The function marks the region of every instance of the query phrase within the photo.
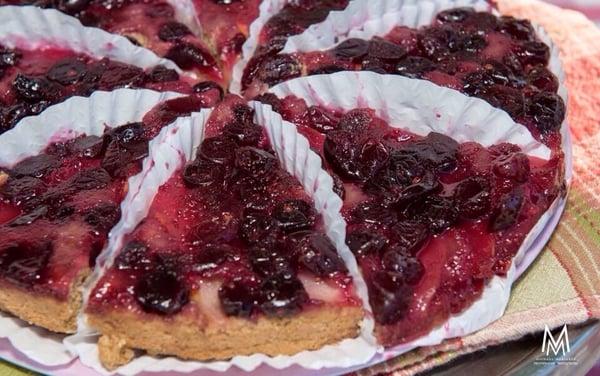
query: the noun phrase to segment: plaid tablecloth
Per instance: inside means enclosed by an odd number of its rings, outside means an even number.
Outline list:
[[[567,75],[567,84],[570,97],[568,119],[573,136],[574,148],[574,178],[565,212],[549,244],[529,270],[515,286],[506,314],[499,320],[484,330],[460,339],[450,340],[438,346],[417,350],[381,365],[359,372],[362,376],[389,372],[394,375],[408,375],[434,367],[467,353],[543,330],[545,324],[554,327],[570,324],[582,323],[593,318],[600,318],[600,29],[580,13],[562,10],[535,0],[496,0],[503,13],[531,19],[543,25],[560,47]],[[583,12],[600,24],[600,0],[550,0],[555,4]],[[13,376],[27,375],[31,373],[0,361],[0,375]]]

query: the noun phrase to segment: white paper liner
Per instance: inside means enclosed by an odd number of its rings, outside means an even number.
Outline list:
[[[357,293],[368,308],[368,301],[365,282],[359,272],[356,261],[345,244],[345,223],[340,213],[342,201],[333,191],[333,180],[321,167],[321,158],[310,149],[308,141],[298,133],[294,125],[285,121],[268,106],[252,101],[249,105],[255,109],[255,122],[264,126],[272,146],[284,168],[299,180],[307,192],[314,200],[316,210],[322,215],[327,233],[338,249],[340,255],[344,260],[355,283]],[[126,226],[119,223],[112,232],[111,241],[102,263],[104,271],[111,265],[122,244],[123,237],[145,218],[159,187],[167,181],[186,162],[195,158],[195,153],[204,136],[204,127],[211,110],[205,110],[185,118],[181,118],[161,132],[150,144],[150,155],[144,162],[143,171],[129,181],[139,183],[135,193],[128,194],[124,201],[122,222],[127,222]],[[115,370],[119,374],[132,375],[142,371],[173,371],[186,372],[201,370],[225,371],[234,366],[246,371],[251,371],[264,364],[280,370],[295,364],[312,370],[336,367],[349,367],[363,364],[373,357],[377,350],[372,332],[374,324],[370,314],[361,322],[361,335],[357,338],[344,340],[337,344],[327,346],[315,351],[304,351],[292,356],[278,356],[272,357],[262,354],[235,357],[229,361],[202,362],[196,361],[185,361],[172,357],[161,358],[142,356]],[[98,357],[97,336],[91,328],[82,326],[80,332],[64,340],[67,347],[79,356],[82,363],[104,374],[110,374],[101,364]]]
[[[182,95],[177,93],[167,92],[160,93],[150,90],[140,90],[120,89],[112,92],[97,91],[88,98],[80,97],[73,97],[59,104],[50,107],[37,116],[24,118],[20,125],[0,135],[0,166],[9,167],[28,157],[37,155],[45,149],[50,143],[68,140],[83,134],[90,135],[102,135],[106,127],[113,127],[141,120],[145,113],[158,103]],[[48,366],[54,366],[68,363],[75,358],[62,343],[63,335],[55,334],[24,322],[6,313],[0,313],[0,337],[7,338],[16,349],[38,363]],[[130,191],[136,187],[130,182]]]
[[[353,0],[343,12],[332,12],[326,20],[319,24],[312,25],[301,34],[290,37],[281,53],[305,52],[329,49],[346,39],[355,37],[369,40],[374,36],[386,36],[395,26],[405,26],[415,28],[430,24],[436,14],[441,11],[458,7],[472,7],[479,11],[489,11],[491,8],[490,4],[483,0]]]
[[[1,6],[0,11],[0,40],[3,45],[12,48],[17,47],[27,49],[34,49],[46,47],[49,45],[67,48],[77,52],[84,53],[96,59],[107,58],[117,61],[137,66],[144,69],[160,65],[176,70],[180,74],[190,74],[184,72],[172,61],[159,57],[153,52],[145,48],[137,46],[123,36],[112,34],[97,28],[84,26],[75,18],[53,9],[43,9],[33,6]]]
[[[273,87],[269,90],[280,98],[291,95],[304,99],[308,105],[320,105],[343,110],[368,107],[375,110],[376,115],[389,122],[391,126],[398,127],[424,136],[431,131],[441,132],[461,142],[476,141],[485,146],[506,142],[518,145],[529,155],[549,160],[550,150],[534,139],[525,127],[514,122],[508,114],[477,98],[469,97],[454,90],[441,87],[424,80],[418,80],[392,75],[382,75],[371,72],[357,72],[352,71],[323,75],[309,76],[287,81]],[[526,257],[529,264],[544,247],[535,247],[533,255],[528,253],[536,239],[543,232],[554,215],[563,210],[566,197],[558,197],[540,218],[521,245],[506,276],[495,276],[487,284],[481,297],[462,313],[452,316],[443,324],[416,340],[387,349],[363,367],[381,362],[419,347],[436,345],[449,338],[465,336],[487,326],[502,316],[508,303],[512,284],[520,275],[516,270]],[[571,158],[572,152],[567,126],[563,123],[563,149],[565,153],[567,184],[572,176]]]
[[[175,11],[175,19],[184,24],[197,36],[202,36],[202,30],[193,1],[194,0],[166,0],[166,2],[172,6]]]
[[[415,28],[431,24],[437,14],[441,11],[458,7],[471,7],[478,11],[490,11],[496,15],[500,15],[498,11],[490,6],[486,0],[353,0],[344,11],[330,13],[328,17],[321,23],[311,26],[301,34],[289,37],[282,53],[304,52],[330,49],[350,38],[360,38],[368,40],[375,36],[385,37],[395,26],[405,26]],[[568,97],[565,82],[565,75],[559,55],[559,49],[544,29],[539,25],[532,23],[537,35],[550,49],[549,69],[559,80],[559,86],[558,93],[567,105]],[[567,183],[571,181],[572,175],[572,157],[569,153],[565,158]],[[566,116],[560,128],[564,147],[569,131]],[[565,151],[570,153],[570,149],[563,147]]]
[[[432,131],[443,133],[460,142],[476,141],[487,147],[502,141],[509,142],[520,146],[527,154],[544,159],[549,159],[551,149],[534,139],[526,128],[515,123],[506,112],[493,107],[483,100],[473,97],[468,97],[455,90],[441,87],[428,81],[413,79],[395,75],[383,75],[372,72],[346,71],[325,75],[314,75],[287,81],[272,87],[269,91],[282,98],[291,95],[304,99],[308,105],[322,105],[347,111],[356,108],[366,107],[374,109],[377,116],[387,121],[393,126],[402,128],[423,136]]]

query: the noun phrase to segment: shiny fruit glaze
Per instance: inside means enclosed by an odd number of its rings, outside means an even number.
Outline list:
[[[266,57],[258,64],[247,68],[242,85],[251,93],[261,92],[263,85],[270,86],[304,74],[325,74],[347,70],[361,70],[424,79],[443,86],[458,90],[468,95],[480,98],[506,111],[518,122],[526,125],[534,137],[559,152],[561,143],[560,128],[565,116],[565,104],[557,93],[558,79],[547,69],[550,53],[548,46],[539,41],[531,24],[527,21],[506,16],[497,17],[485,12],[476,12],[468,8],[456,8],[439,13],[431,25],[417,29],[398,26],[383,38],[375,37],[371,40],[349,39],[328,51],[292,54],[273,54]]]
[[[99,28],[109,32],[125,36],[134,44],[150,49],[158,55],[171,59],[183,69],[195,72],[203,79],[222,82],[223,78],[219,65],[205,42],[199,38],[185,25],[176,19],[175,9],[164,0],[133,0],[71,1],[67,2],[20,0],[0,0],[0,5],[7,4],[34,5],[46,8],[54,8],[77,18],[86,26]]]
[[[0,173],[0,281],[31,291],[61,299],[67,299],[73,283],[79,276],[94,266],[95,259],[105,245],[108,233],[120,218],[120,203],[127,191],[126,179],[141,170],[141,159],[147,155],[147,140],[142,123],[133,123],[106,131],[105,136],[82,136],[69,141],[51,144],[43,153],[26,159]]]
[[[253,123],[253,111],[238,97],[228,96],[213,112],[207,126],[206,137],[199,148],[195,159],[178,170],[159,190],[144,221],[128,236],[111,269],[105,274],[92,293],[88,310],[100,312],[109,309],[127,309],[159,315],[172,315],[182,311],[192,314],[201,313],[217,320],[227,317],[286,316],[323,304],[358,305],[350,277],[334,246],[324,233],[322,220],[313,207],[313,203],[297,180],[280,167],[262,128]]]
[[[291,96],[280,100],[270,94],[258,98],[270,104],[287,120],[294,122],[308,139],[313,149],[321,155],[337,186],[336,192],[344,199],[343,213],[348,223],[346,243],[356,256],[368,286],[379,338],[385,345],[390,346],[417,338],[469,306],[480,296],[485,285],[492,277],[505,275],[527,234],[558,195],[564,193],[563,159],[559,156],[546,161],[525,155],[517,145],[505,143],[484,147],[474,142],[459,143],[444,135],[433,133],[423,137],[390,126],[368,109],[357,109],[345,112],[317,106],[307,106],[303,100]]]
[[[287,70],[289,66],[287,57],[277,58],[278,53],[283,49],[289,36],[300,34],[310,26],[324,21],[331,11],[342,10],[346,8],[349,2],[348,0],[301,0],[299,1],[289,2],[275,15],[268,20],[262,29],[259,38],[259,44],[255,53],[251,60],[247,63],[242,80],[242,87],[246,88],[257,75],[262,81],[268,83],[273,83],[278,80],[289,79],[300,76],[300,71],[295,69]]]
[[[58,47],[48,45],[41,49],[33,50],[0,48],[0,99],[3,105],[0,111],[0,133],[7,131],[16,125],[19,120],[26,116],[38,114],[50,105],[60,102],[72,96],[88,96],[98,90],[108,91],[119,88],[146,88],[161,91],[177,91],[187,93],[192,91],[191,84],[181,79],[175,71],[159,66],[145,71],[140,68],[106,59],[94,60],[84,55]]]

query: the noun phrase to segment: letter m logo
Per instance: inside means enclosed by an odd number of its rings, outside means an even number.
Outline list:
[[[542,353],[545,353],[546,356],[549,356],[551,350],[555,356],[557,356],[559,351],[562,351],[562,356],[565,356],[570,350],[570,345],[568,336],[567,325],[565,324],[562,329],[557,339],[555,339],[547,324],[545,327],[542,348]]]

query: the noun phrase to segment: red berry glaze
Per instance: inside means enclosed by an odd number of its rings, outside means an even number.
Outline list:
[[[357,259],[368,286],[370,302],[374,313],[378,338],[386,345],[390,346],[417,338],[443,322],[452,314],[461,312],[479,298],[486,283],[496,275],[504,275],[529,231],[562,191],[562,156],[555,156],[549,162],[527,156],[514,144],[500,144],[486,148],[474,142],[460,144],[446,136],[435,133],[422,137],[390,126],[369,109],[357,109],[345,112],[314,106],[308,107],[303,100],[293,97],[282,98],[264,97],[285,119],[296,123],[315,151],[321,154],[326,168],[342,180],[344,196],[343,213],[348,223],[346,242]]]
[[[262,128],[253,123],[253,112],[239,97],[229,96],[215,108],[208,122],[205,139],[198,149],[196,158],[182,167],[159,190],[144,221],[128,236],[114,266],[102,279],[92,294],[89,309],[100,312],[107,309],[125,309],[130,305],[136,311],[159,315],[192,314],[198,310],[216,317],[288,316],[321,304],[358,305],[352,283],[344,264],[330,240],[324,233],[322,220],[313,207],[313,203],[297,180],[281,168]],[[213,294],[213,300],[199,300],[206,294]]]

